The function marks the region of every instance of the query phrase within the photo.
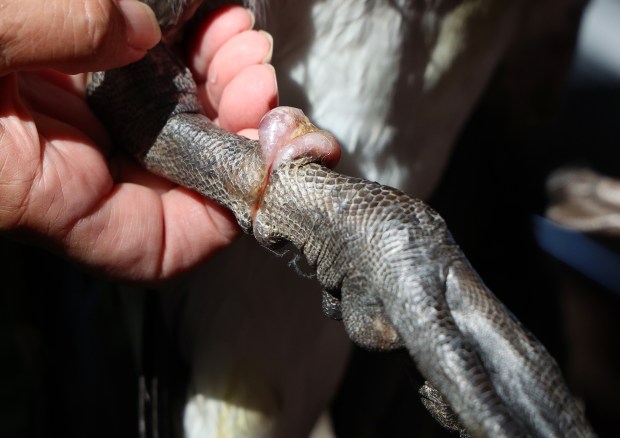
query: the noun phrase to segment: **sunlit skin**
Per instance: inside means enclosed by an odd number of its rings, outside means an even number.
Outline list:
[[[160,33],[149,14],[132,0],[60,0],[41,2],[37,0],[11,0],[5,3],[0,19],[0,195],[0,234],[46,247],[91,269],[113,278],[144,282],[166,279],[188,270],[233,241],[239,232],[231,216],[220,207],[190,191],[147,173],[115,146],[84,100],[86,75],[73,73],[117,67],[138,59],[160,40]],[[223,127],[253,138],[262,116],[277,104],[277,89],[274,69],[269,64],[272,42],[268,34],[251,30],[254,18],[242,7],[229,7],[214,13],[202,27],[195,40],[187,43],[186,60],[196,78],[207,114]],[[132,19],[124,21],[119,4],[125,10],[133,10]]]

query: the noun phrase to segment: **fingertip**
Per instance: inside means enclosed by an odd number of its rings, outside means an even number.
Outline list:
[[[233,5],[221,8],[211,14],[198,31],[196,40],[191,50],[191,55],[189,58],[189,65],[194,75],[198,81],[204,81],[208,67],[215,54],[220,47],[235,35],[247,30],[252,29],[255,23],[255,16],[251,11],[240,6]]]
[[[161,39],[161,30],[154,12],[149,6],[141,2],[134,0],[118,0],[118,7],[125,21],[125,29],[127,44],[138,51],[147,50],[155,46]]]
[[[76,49],[72,59],[68,59],[67,66],[61,64],[55,67],[67,73],[103,70],[120,67],[137,61],[146,55],[147,51],[161,41],[162,34],[155,13],[148,5],[136,0],[112,0],[107,13],[93,5],[94,0],[85,2],[84,17],[76,15],[73,19],[73,26],[79,34],[81,28],[85,31],[83,39],[74,45]],[[88,23],[93,16],[92,24]]]
[[[246,68],[230,82],[223,92],[219,107],[219,121],[222,128],[235,132],[248,128],[257,128],[260,121],[269,110],[277,106],[278,100],[277,86],[274,68],[268,64],[253,65]]]
[[[226,42],[217,52],[213,58],[208,68],[208,73],[206,82],[208,97],[217,108],[223,91],[233,78],[249,66],[262,64],[271,59],[272,47],[272,40],[269,34],[250,30],[239,33]]]

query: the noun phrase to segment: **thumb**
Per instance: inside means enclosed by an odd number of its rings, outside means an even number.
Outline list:
[[[14,70],[51,67],[70,73],[74,73],[107,69],[121,66],[138,60],[161,39],[161,33],[153,11],[146,5],[135,0],[6,0],[0,4],[0,75]]]

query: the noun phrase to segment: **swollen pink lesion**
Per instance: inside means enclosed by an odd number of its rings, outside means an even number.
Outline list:
[[[253,209],[253,218],[258,211],[262,202],[263,195],[267,187],[271,173],[283,164],[301,158],[310,158],[313,162],[317,162],[328,167],[334,167],[337,163],[341,154],[339,143],[331,133],[320,129],[313,125],[300,109],[289,107],[278,107],[267,113],[260,122],[258,131],[260,152],[261,159],[266,169],[265,178]]]
[[[282,164],[300,158],[312,158],[326,166],[331,167],[336,165],[340,157],[340,147],[335,137],[330,133],[320,129],[311,123],[301,110],[290,107],[279,107],[272,110],[264,116],[260,123],[258,132],[261,151],[261,157],[266,167],[271,167],[271,172]]]

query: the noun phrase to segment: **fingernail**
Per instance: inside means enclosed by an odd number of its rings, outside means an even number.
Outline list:
[[[155,15],[152,9],[147,5],[136,0],[119,0],[118,5],[125,19],[127,27],[127,41],[130,46],[136,49],[149,49],[156,45],[161,39],[161,31]]]
[[[273,74],[273,78],[275,86],[275,91],[276,95],[275,97],[276,99],[274,107],[279,105],[279,96],[277,76],[276,71],[274,66],[270,64],[264,64],[267,66],[272,69]]]
[[[245,9],[245,10],[248,14],[250,17],[250,25],[249,29],[253,29],[255,25],[256,21],[256,19],[255,15],[252,10],[248,9]]]
[[[269,50],[265,57],[262,61],[265,65],[271,62],[273,53],[273,37],[267,32],[259,29],[259,33],[263,34],[267,40],[269,44]]]

